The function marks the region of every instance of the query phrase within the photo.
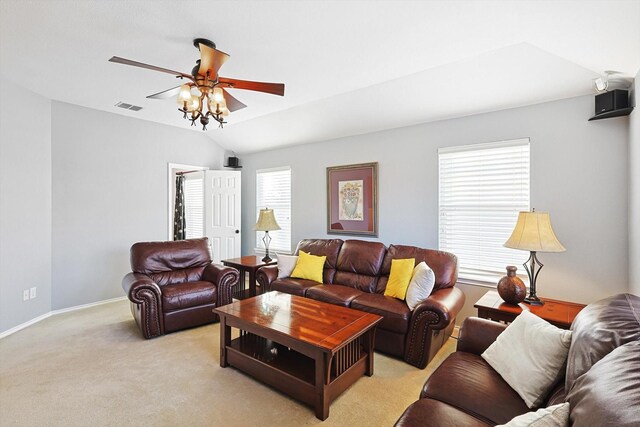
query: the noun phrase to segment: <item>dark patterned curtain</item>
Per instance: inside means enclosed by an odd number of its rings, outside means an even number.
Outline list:
[[[184,175],[177,175],[176,180],[176,194],[174,208],[174,231],[173,240],[184,240],[186,237],[185,203],[184,189],[185,181]]]

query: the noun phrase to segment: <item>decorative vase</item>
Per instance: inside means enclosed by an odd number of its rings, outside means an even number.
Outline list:
[[[517,267],[513,266],[506,266],[507,276],[501,278],[497,285],[497,289],[500,296],[506,303],[517,305],[525,299],[526,295],[526,286],[520,278],[516,276]]]

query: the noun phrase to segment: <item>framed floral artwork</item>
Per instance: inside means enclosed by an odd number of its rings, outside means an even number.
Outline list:
[[[378,197],[377,180],[378,162],[339,166],[327,167],[327,234],[346,234],[355,235],[378,236]]]

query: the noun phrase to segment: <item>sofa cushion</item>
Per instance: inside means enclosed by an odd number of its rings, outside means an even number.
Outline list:
[[[387,286],[384,293],[385,296],[393,297],[403,301],[406,299],[407,289],[411,280],[415,264],[415,260],[411,258],[412,259],[396,259],[392,260],[392,266]]]
[[[591,367],[591,369],[575,381],[572,389],[567,397],[571,408],[571,422],[573,427],[592,426],[640,426],[640,341],[634,341],[621,346],[615,349]]]
[[[523,310],[487,350],[481,355],[523,399],[531,409],[539,407],[562,374],[562,370],[566,364],[568,351],[571,343],[571,331],[560,329],[544,320],[527,310]]]
[[[339,239],[305,239],[300,241],[294,255],[298,255],[301,250],[307,253],[318,256],[327,256],[323,272],[323,283],[333,283],[337,262],[339,252],[343,244],[343,240]]]
[[[533,411],[517,416],[507,423],[495,427],[569,427],[569,415],[570,409],[568,403],[562,403],[549,407],[541,408],[536,411]]]
[[[640,297],[629,294],[619,294],[590,304],[579,313],[574,320],[571,327],[573,334],[572,341],[568,356],[568,362],[566,372],[566,391],[570,392],[574,382],[597,362],[617,347],[626,343],[640,340]]]
[[[392,297],[388,297],[383,295],[370,293],[364,293],[352,301],[351,308],[360,310],[383,316],[383,320],[379,323],[377,327],[383,329],[403,334],[407,333],[411,316],[411,311],[405,302]]]
[[[169,272],[175,270],[187,269],[197,267],[203,267],[211,263],[211,256],[208,249],[208,238],[203,238],[164,242],[139,242],[132,245],[130,252],[130,261],[133,272],[151,275],[155,273]]]
[[[309,254],[303,251],[299,251],[298,259],[295,267],[291,274],[291,278],[298,278],[311,280],[319,283],[323,283],[323,272],[326,256],[318,256]]]
[[[423,301],[427,299],[433,290],[435,279],[435,275],[431,268],[423,261],[418,263],[413,270],[411,279],[407,289],[406,297],[405,299],[410,309],[412,310]]]
[[[426,382],[421,393],[422,398],[427,397],[439,400],[454,406],[488,423],[503,424],[517,416],[529,412],[529,408],[520,397],[484,359],[477,355],[461,351],[457,351],[449,356],[436,370]]]
[[[440,289],[454,286],[457,280],[457,260],[456,256],[450,253],[441,251],[419,248],[414,246],[394,245],[390,245],[385,256],[380,272],[381,276],[375,291],[377,293],[383,293],[390,273],[392,259],[399,259],[414,258],[416,264],[424,261],[433,271],[435,275],[434,291]]]
[[[365,292],[375,292],[379,271],[386,252],[386,248],[382,243],[357,240],[346,240],[343,245],[338,256],[337,269],[333,283],[358,289]]]
[[[363,294],[363,292],[356,289],[339,285],[320,285],[307,289],[306,297],[316,300],[342,306],[349,307],[355,298]]]
[[[277,267],[278,271],[277,278],[283,278],[290,277],[292,273],[296,266],[298,260],[298,256],[294,256],[282,254],[277,253]]]
[[[166,311],[178,310],[202,305],[215,303],[217,298],[217,289],[215,285],[210,282],[199,281],[191,282],[178,284],[166,285],[161,288],[163,309]]]
[[[420,399],[409,406],[404,412],[395,425],[396,427],[415,426],[424,426],[455,427],[463,426],[468,427],[482,427],[491,426],[494,424],[485,422],[472,416],[455,407],[439,401],[431,399]]]
[[[312,287],[319,286],[318,282],[313,281],[304,279],[289,278],[277,279],[273,281],[270,285],[270,291],[277,291],[300,296],[306,296],[307,290]]]

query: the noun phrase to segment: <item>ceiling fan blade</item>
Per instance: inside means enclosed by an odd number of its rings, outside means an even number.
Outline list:
[[[176,96],[179,94],[181,85],[155,94],[147,96],[146,98],[151,99],[168,99]]]
[[[213,70],[211,77],[217,76],[218,71],[230,56],[223,52],[216,49],[210,47],[204,44],[200,43],[199,48],[201,54],[201,58],[200,67],[198,73],[205,76],[208,70]]]
[[[255,91],[257,91],[271,94],[283,96],[285,87],[284,83],[272,83],[248,81],[241,80],[221,77],[219,77],[220,86],[225,87]]]
[[[126,65],[134,66],[151,70],[163,72],[177,76],[183,77],[193,81],[193,77],[188,74],[175,71],[168,69],[147,64],[135,61],[122,58],[120,57],[114,56],[108,61],[111,62],[118,63]]]
[[[226,91],[222,88],[227,107],[228,108],[230,112],[236,111],[238,110],[246,107],[246,105],[241,102],[231,95]]]

